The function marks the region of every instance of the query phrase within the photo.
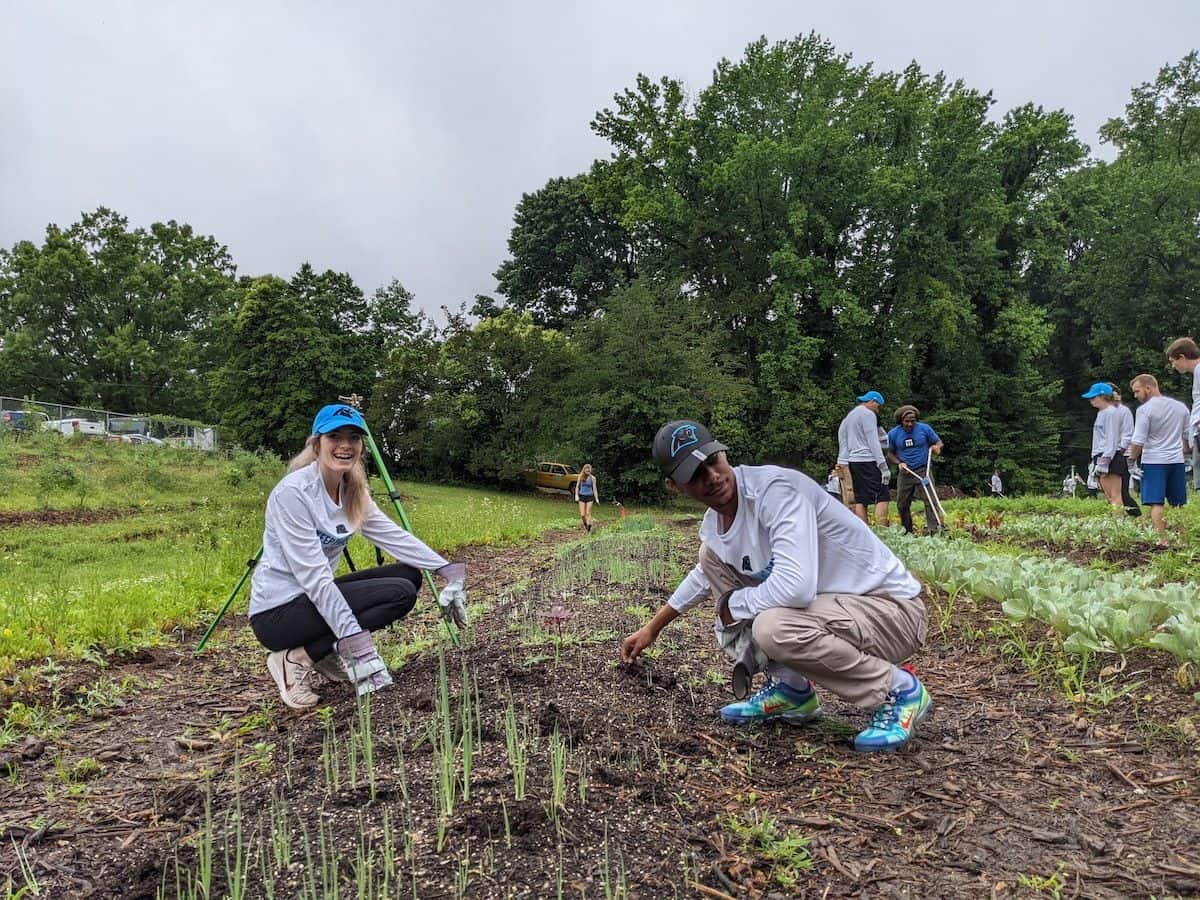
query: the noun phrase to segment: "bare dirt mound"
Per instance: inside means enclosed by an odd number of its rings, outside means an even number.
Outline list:
[[[87,525],[110,521],[140,514],[140,510],[136,508],[98,509],[74,508],[76,509],[50,509],[19,511],[0,511],[0,529],[30,525],[39,526]]]

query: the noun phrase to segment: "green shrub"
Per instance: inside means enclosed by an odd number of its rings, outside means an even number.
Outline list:
[[[78,471],[68,463],[55,459],[47,459],[38,465],[35,474],[35,480],[38,503],[44,507],[48,506],[51,495],[60,492],[73,492],[86,493],[83,480]]]

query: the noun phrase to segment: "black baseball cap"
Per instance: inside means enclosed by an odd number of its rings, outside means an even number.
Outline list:
[[[665,476],[680,484],[685,484],[691,480],[699,466],[715,452],[729,450],[725,445],[716,440],[705,426],[693,420],[675,420],[661,427],[655,436],[652,453],[653,457]]]

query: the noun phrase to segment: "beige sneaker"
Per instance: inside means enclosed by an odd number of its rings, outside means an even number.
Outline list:
[[[281,698],[286,705],[294,709],[308,709],[319,703],[319,698],[307,684],[307,680],[314,669],[290,659],[288,650],[270,652],[267,661],[268,668],[278,687]]]
[[[331,652],[324,657],[314,662],[313,668],[328,680],[338,682],[349,682],[350,678],[346,670],[336,652]]]

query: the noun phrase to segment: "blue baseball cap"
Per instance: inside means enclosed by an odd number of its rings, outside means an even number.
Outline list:
[[[366,434],[367,430],[365,421],[359,411],[346,404],[331,404],[322,408],[316,415],[314,419],[311,434],[316,435],[326,434],[345,426],[353,426]]]
[[[884,397],[877,391],[871,390],[856,398],[860,402],[866,402],[875,401],[881,406],[885,404]]]
[[[1109,383],[1103,382],[1097,382],[1092,384],[1088,391],[1080,396],[1084,399],[1092,399],[1099,396],[1108,397],[1113,397],[1113,388]]]

